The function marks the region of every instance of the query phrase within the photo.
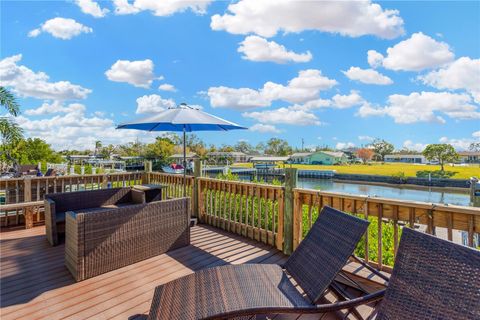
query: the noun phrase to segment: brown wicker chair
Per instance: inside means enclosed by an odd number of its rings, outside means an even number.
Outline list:
[[[410,320],[437,319],[476,320],[480,319],[480,251],[437,238],[433,236],[404,228],[393,270],[385,296],[378,308],[377,320],[398,319]]]
[[[115,208],[90,211],[67,212],[66,219],[65,264],[76,280],[80,281],[141,261],[190,244],[190,233],[189,198],[178,198],[174,199],[126,206]]]
[[[324,293],[353,252],[356,245],[368,227],[369,222],[328,207],[324,207],[318,218],[305,238],[288,260],[282,269],[279,265],[263,264],[230,265],[202,270],[160,286],[156,287],[148,319],[217,319],[275,313],[316,313],[347,309],[354,305],[378,300],[382,297],[383,291],[365,296],[360,299],[341,302],[336,304],[318,307],[317,304],[323,300]],[[305,294],[301,294],[291,281],[290,277],[299,285]]]
[[[130,188],[118,188],[71,192],[51,194],[45,195],[45,215],[46,235],[47,239],[52,246],[58,245],[63,238],[65,231],[65,213],[68,211],[73,211],[81,209],[88,209],[99,208],[107,206],[120,206],[130,204],[145,203],[145,196],[143,192],[134,189]]]

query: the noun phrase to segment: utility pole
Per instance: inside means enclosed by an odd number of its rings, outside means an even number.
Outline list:
[[[304,149],[304,139],[303,138],[301,139],[302,145],[301,150],[303,153]]]

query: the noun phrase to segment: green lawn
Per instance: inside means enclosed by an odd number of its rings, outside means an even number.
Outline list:
[[[408,164],[376,163],[367,165],[359,164],[330,166],[326,165],[285,165],[287,168],[291,166],[295,168],[311,170],[335,170],[339,173],[360,174],[369,174],[390,176],[400,174],[398,173],[403,172],[405,176],[415,177],[418,170],[419,171],[435,171],[440,170],[440,165],[422,165]],[[473,176],[480,177],[480,166],[478,165],[467,166],[463,167],[459,166],[452,167],[447,165],[444,170],[456,173],[451,178],[462,179],[467,179]],[[252,167],[252,163],[243,163],[241,164],[234,164],[234,166]]]

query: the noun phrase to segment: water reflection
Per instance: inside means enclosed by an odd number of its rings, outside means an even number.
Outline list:
[[[299,178],[298,183],[298,187],[303,188],[346,193],[361,195],[367,195],[379,197],[407,200],[420,201],[434,203],[444,203],[468,206],[469,204],[469,197],[468,193],[464,193],[446,192],[428,189],[421,189],[421,190],[396,187],[381,186],[349,183],[341,182],[333,182],[332,180],[324,179],[319,179]]]

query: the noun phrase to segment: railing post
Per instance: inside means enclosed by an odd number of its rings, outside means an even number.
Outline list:
[[[145,161],[144,164],[144,170],[143,181],[141,181],[145,184],[150,184],[150,174],[152,171],[152,161]]]
[[[288,255],[293,252],[293,237],[294,203],[294,196],[293,189],[295,189],[297,185],[297,181],[298,173],[297,168],[285,168],[285,184],[284,207],[284,242],[283,249],[284,253]]]
[[[199,200],[198,187],[199,187],[198,183],[198,178],[201,177],[202,167],[200,159],[194,159],[194,168],[193,172],[194,178],[193,182],[192,197],[193,202],[192,209],[192,217],[196,217],[197,219],[200,215],[199,208]]]
[[[25,176],[23,180],[24,184],[24,202],[30,202],[32,199],[31,180],[31,177],[29,176]]]

